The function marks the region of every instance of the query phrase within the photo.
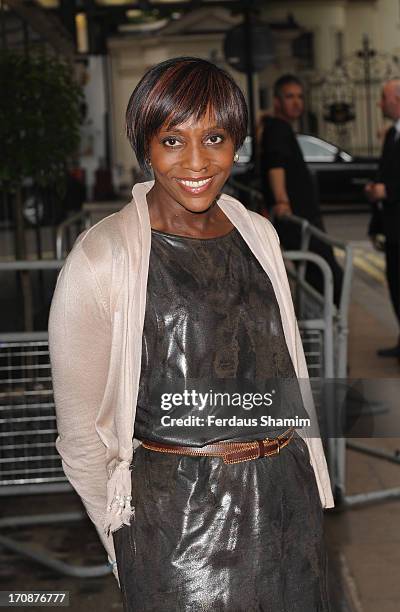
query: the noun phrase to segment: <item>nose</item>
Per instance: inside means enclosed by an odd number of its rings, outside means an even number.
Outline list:
[[[182,164],[184,168],[193,172],[197,172],[204,171],[208,167],[209,163],[208,155],[208,151],[201,146],[202,145],[195,143],[197,144],[188,144],[185,150],[183,162]]]

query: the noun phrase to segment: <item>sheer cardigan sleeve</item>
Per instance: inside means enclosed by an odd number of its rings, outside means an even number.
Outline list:
[[[89,517],[94,524],[111,562],[116,560],[112,537],[105,534],[103,528],[106,505],[107,474],[106,469],[106,448],[96,429],[96,420],[103,397],[109,364],[111,341],[111,326],[107,303],[83,247],[82,240],[77,240],[58,277],[49,315],[49,345],[58,432],[56,447],[62,459],[63,468],[68,480],[81,498]],[[118,581],[117,571],[114,565],[114,573]]]

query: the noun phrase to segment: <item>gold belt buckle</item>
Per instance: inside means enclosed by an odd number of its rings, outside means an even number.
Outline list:
[[[270,456],[278,455],[280,454],[281,444],[281,440],[278,436],[275,440],[277,444],[277,446],[275,450],[267,454]],[[290,440],[293,434],[293,427],[292,427],[288,429],[287,439]],[[267,442],[271,440],[267,438],[263,441]]]
[[[280,451],[280,441],[281,440],[277,439],[275,440],[277,445],[275,449],[269,452],[266,452],[266,456],[270,456],[279,455]]]

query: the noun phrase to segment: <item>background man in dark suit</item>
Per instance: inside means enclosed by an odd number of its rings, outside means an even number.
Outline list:
[[[395,123],[386,133],[379,169],[379,180],[375,183],[369,183],[365,188],[366,195],[371,202],[375,203],[382,202],[381,210],[383,235],[385,235],[386,273],[391,300],[397,319],[400,325],[400,79],[393,79],[386,82],[382,90],[382,95],[380,104],[384,117],[391,119]],[[378,355],[386,357],[400,357],[400,334],[396,346],[391,348],[378,350]]]
[[[292,125],[304,114],[304,93],[302,83],[294,75],[284,75],[277,80],[274,86],[274,116],[264,116],[260,152],[260,169],[266,206],[274,219],[274,223],[284,248],[296,250],[300,248],[300,230],[298,226],[284,221],[282,217],[293,214],[306,219],[313,225],[325,231],[321,215],[315,183],[304,159]],[[327,261],[332,270],[334,282],[334,304],[339,305],[343,274],[342,270],[335,259],[331,247],[313,237],[310,242],[310,251],[320,255]],[[307,264],[306,280],[318,291],[322,294],[323,286],[323,278],[319,269],[313,264]]]

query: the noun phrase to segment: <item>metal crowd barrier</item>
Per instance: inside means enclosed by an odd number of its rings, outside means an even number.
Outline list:
[[[346,242],[332,238],[305,220],[292,215],[285,220],[300,227],[301,241],[299,252],[284,252],[285,259],[300,262],[295,271],[288,270],[289,274],[295,278],[294,300],[316,404],[317,410],[326,399],[332,404],[324,407],[324,413],[328,415],[326,430],[336,432],[335,408],[342,405],[346,391],[346,385],[337,385],[335,389],[336,395],[319,396],[318,377],[331,378],[346,382],[348,359],[347,351],[348,337],[348,320],[353,264],[353,253],[351,245]],[[373,502],[400,498],[400,487],[396,487],[350,495],[346,494],[346,448],[400,465],[399,453],[390,453],[381,449],[376,449],[342,437],[330,436],[327,441],[328,448],[327,455],[328,464],[337,507],[341,508],[354,507]],[[327,286],[331,281],[324,271],[324,295],[318,294],[305,280],[305,269],[309,256],[308,249],[312,236],[341,251],[343,256],[343,281],[340,302],[337,308],[333,305],[332,294]],[[261,192],[231,179],[229,184],[233,190],[239,190],[247,196],[250,210],[258,210],[264,206],[264,197]],[[314,334],[315,342],[312,346],[310,334]]]
[[[304,219],[291,215],[286,217],[284,221],[299,226],[300,240],[299,251],[283,251],[284,259],[297,265],[287,267],[288,275],[291,282],[292,292],[310,378],[317,413],[320,420],[321,433],[325,447],[332,486],[337,504],[341,504],[345,497],[346,440],[329,434],[336,431],[335,403],[342,399],[330,393],[323,393],[325,379],[347,379],[347,369],[348,313],[350,298],[353,263],[353,248],[346,242],[330,237]],[[308,250],[310,241],[313,236],[325,243],[341,251],[343,255],[343,282],[339,307],[333,304],[333,277],[329,264],[320,256]],[[246,186],[235,180],[230,180],[229,185],[234,189],[246,194],[249,206],[252,210],[260,210],[264,205],[264,196],[259,190]],[[305,279],[306,265],[311,262],[319,267],[323,278],[323,294],[318,293]]]
[[[333,323],[334,337],[334,366],[333,370],[334,378],[345,381],[347,377],[347,356],[348,318],[353,260],[352,248],[348,243],[331,238],[319,229],[312,226],[306,220],[291,216],[286,221],[298,224],[301,228],[301,251],[307,252],[312,235],[325,243],[344,251],[344,270],[343,283],[339,307],[334,309]],[[330,469],[337,505],[342,508],[359,506],[377,501],[400,499],[400,487],[389,488],[363,493],[347,495],[345,483],[346,475],[346,449],[350,449],[381,459],[400,464],[400,457],[395,453],[389,453],[380,449],[375,449],[342,437],[334,437],[329,440],[329,446],[333,448]],[[344,400],[345,392],[345,386],[337,385],[334,400],[335,406],[341,405]],[[298,272],[300,280],[304,279],[305,270],[303,263]],[[306,311],[308,306],[300,301],[300,313],[302,308]],[[330,426],[335,427],[334,414]]]
[[[336,385],[328,392],[321,395],[321,388],[327,379],[346,380],[348,363],[348,316],[353,266],[353,249],[348,243],[330,237],[304,219],[292,215],[284,220],[300,227],[301,240],[300,249],[296,254],[295,260],[300,262],[297,268],[288,273],[295,278],[294,299],[310,376],[314,388],[319,390],[316,400],[317,409],[325,415],[325,430],[327,450],[327,459],[333,491],[337,505],[342,505],[346,499],[345,490],[346,466],[346,438],[336,436],[337,426],[337,407],[344,401],[344,390],[341,385]],[[333,277],[328,263],[323,259],[324,266],[319,265],[324,277],[324,288],[322,296],[305,280],[306,267],[312,253],[308,251],[310,241],[313,236],[343,253],[343,279],[339,307],[333,304]],[[325,331],[321,336],[321,349],[324,355],[324,366],[315,379],[316,370],[312,366],[311,356],[307,346],[307,333],[311,328],[316,334],[318,329]],[[284,250],[284,258],[293,260],[292,252]],[[329,275],[322,269],[329,268]]]
[[[60,457],[55,447],[55,440],[57,435],[55,409],[52,385],[47,332],[0,333],[0,498],[28,495],[56,494],[73,490],[64,474]],[[111,571],[107,564],[84,566],[65,562],[58,559],[49,551],[38,551],[35,547],[16,541],[10,534],[10,530],[23,526],[38,526],[77,521],[86,517],[86,512],[53,512],[45,514],[10,516],[0,517],[0,546],[37,562],[61,574],[79,577],[103,576]],[[24,261],[0,263],[0,272],[27,270],[61,269],[63,262],[59,260],[42,261]]]

